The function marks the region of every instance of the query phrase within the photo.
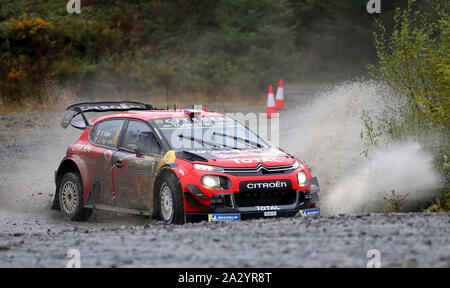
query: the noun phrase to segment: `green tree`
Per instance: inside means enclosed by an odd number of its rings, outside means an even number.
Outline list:
[[[224,87],[228,86],[237,89],[257,89],[275,81],[287,72],[292,59],[294,31],[292,27],[287,24],[292,15],[292,10],[288,5],[287,1],[279,0],[223,0],[218,6],[216,12],[216,27],[207,30],[194,45],[190,47],[190,52],[194,57],[198,57],[203,66],[199,72],[205,77],[212,80],[214,84]]]
[[[447,1],[439,5],[440,1],[430,1],[431,7],[428,11],[416,10],[411,1],[405,9],[397,8],[393,18],[393,25],[391,32],[378,20],[379,30],[374,34],[375,40],[375,46],[379,62],[377,66],[370,65],[374,76],[391,88],[393,92],[391,96],[399,105],[389,107],[383,114],[376,117],[377,124],[366,113],[363,120],[366,127],[361,132],[362,137],[366,144],[371,145],[372,134],[378,137],[382,134],[388,139],[394,141],[407,139],[412,137],[420,139],[436,156],[436,166],[443,176],[445,183],[439,202],[445,204],[450,190],[450,168],[448,161],[450,151],[450,21],[448,16],[449,8]],[[439,141],[431,141],[430,138],[438,138]]]

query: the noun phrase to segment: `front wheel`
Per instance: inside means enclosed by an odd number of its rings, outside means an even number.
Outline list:
[[[83,193],[81,177],[78,173],[70,172],[65,174],[62,178],[59,189],[59,199],[61,210],[66,218],[75,221],[84,221],[88,220],[92,213],[92,209],[88,209],[83,207]]]
[[[180,186],[177,182],[174,176],[167,176],[163,181],[160,187],[159,196],[159,209],[161,220],[168,224],[185,224],[184,200],[183,192]]]

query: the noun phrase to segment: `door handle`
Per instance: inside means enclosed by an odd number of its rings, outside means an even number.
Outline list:
[[[115,162],[114,165],[115,166],[119,168],[123,167],[125,165],[119,160]]]

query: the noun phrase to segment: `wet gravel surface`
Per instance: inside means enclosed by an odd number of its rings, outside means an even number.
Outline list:
[[[367,251],[374,248],[380,251],[382,267],[450,267],[450,213],[367,214],[326,216],[309,218],[265,219],[228,223],[200,223],[181,226],[165,226],[142,217],[110,214],[96,212],[88,223],[71,222],[64,220],[59,212],[48,210],[54,191],[53,173],[69,144],[73,143],[80,134],[78,130],[59,128],[60,114],[37,112],[24,115],[0,116],[0,205],[0,267],[65,267],[68,260],[66,254],[69,249],[78,249],[81,254],[81,267],[367,267]]]
[[[76,223],[55,219],[18,213],[1,212],[0,255],[0,267],[64,267],[69,259],[65,256],[69,249],[79,249],[82,267],[366,267],[368,261],[367,250],[376,249],[380,251],[382,267],[450,267],[449,214],[418,214],[414,213],[385,215],[379,214],[339,215],[325,217],[270,219],[225,223],[199,223],[180,226],[167,226],[157,223],[151,223],[136,226],[102,227],[102,223]]]

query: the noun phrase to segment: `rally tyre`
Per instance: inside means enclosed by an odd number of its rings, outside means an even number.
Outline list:
[[[60,183],[59,190],[59,202],[61,210],[66,218],[75,221],[84,221],[88,220],[92,213],[92,209],[84,208],[83,205],[83,193],[81,177],[78,173],[70,172],[65,174],[64,175]]]
[[[178,178],[174,175],[169,174],[162,180],[162,184],[160,186],[158,198],[159,202],[159,206],[158,208],[160,219],[167,224],[185,224],[184,197],[182,189],[179,183]]]

